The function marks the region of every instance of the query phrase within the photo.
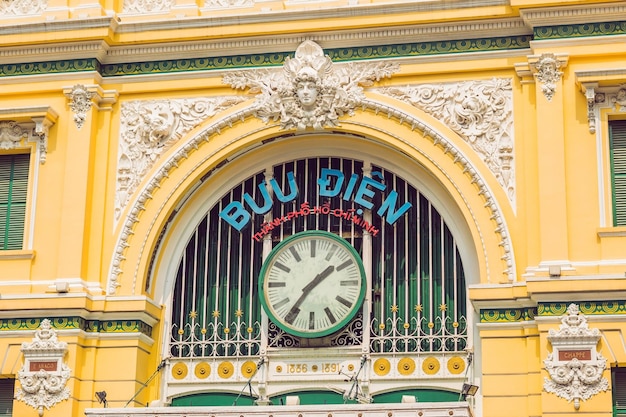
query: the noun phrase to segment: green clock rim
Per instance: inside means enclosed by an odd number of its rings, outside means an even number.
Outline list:
[[[263,263],[259,275],[258,290],[262,307],[274,324],[289,334],[300,337],[307,338],[314,338],[327,336],[336,332],[347,325],[354,317],[362,306],[365,295],[367,283],[362,259],[353,246],[343,238],[331,232],[318,230],[310,230],[296,233],[288,237],[279,243],[270,253]],[[281,321],[272,314],[271,309],[266,300],[266,296],[263,288],[267,271],[269,265],[281,250],[285,246],[289,245],[292,241],[301,239],[308,237],[323,237],[332,239],[347,249],[353,255],[357,262],[361,278],[361,290],[354,308],[348,314],[345,318],[333,326],[325,330],[319,331],[299,331],[283,325]]]

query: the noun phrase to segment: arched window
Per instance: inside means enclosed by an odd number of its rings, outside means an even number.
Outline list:
[[[192,235],[180,260],[173,296],[169,351],[173,358],[245,357],[258,355],[262,348],[278,349],[330,346],[361,346],[373,355],[394,353],[461,352],[467,346],[466,289],[463,267],[454,236],[434,206],[420,191],[387,168],[348,158],[323,157],[302,159],[275,165],[270,172],[258,172],[246,179],[221,198],[203,218]],[[286,333],[263,317],[257,282],[264,258],[272,247],[291,235],[305,230],[324,230],[345,238],[363,258],[370,291],[366,298],[367,304],[345,329],[320,340],[306,340]],[[246,207],[254,203],[262,213],[271,204],[271,209],[266,214],[257,214],[250,210],[250,220],[238,230],[219,216],[233,202],[239,202]],[[320,196],[318,180],[326,168],[343,174],[342,192],[332,197]],[[354,196],[359,184],[365,177],[381,185],[365,198],[374,208],[363,207]],[[271,196],[270,178],[282,190],[282,202]],[[338,179],[334,178],[326,187],[335,188]],[[386,205],[387,211],[375,210]],[[291,187],[296,184],[297,196]],[[410,205],[406,212],[399,209]]]

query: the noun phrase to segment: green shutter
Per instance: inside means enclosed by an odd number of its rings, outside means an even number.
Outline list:
[[[614,415],[615,417],[626,416],[626,368],[612,368],[612,383],[613,405]]]
[[[12,417],[14,391],[15,379],[0,379],[0,417]]]
[[[29,167],[29,154],[17,154],[15,155],[0,155],[0,250],[7,250],[22,249],[24,230],[26,205]]]
[[[613,196],[613,220],[614,226],[626,226],[626,120],[618,120],[616,121],[611,121],[609,125],[610,137],[610,152],[612,176]]]

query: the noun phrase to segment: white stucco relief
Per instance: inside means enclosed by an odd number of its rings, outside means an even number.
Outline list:
[[[140,190],[134,191],[148,170],[165,150],[173,145],[182,134],[192,129],[185,123],[190,101],[185,101],[185,105],[177,101],[128,102],[122,106],[122,134],[118,167],[118,187],[116,211],[124,209],[133,193],[132,206],[127,209],[128,215],[120,219],[120,211],[116,212],[116,219],[124,221],[111,263],[107,288],[108,294],[115,294],[121,284],[120,276],[125,270],[131,276],[138,276],[140,256],[134,265],[124,265],[126,258],[125,254],[133,237],[135,224],[139,221],[147,201],[152,199],[171,169],[179,165],[190,153],[212,137],[250,117],[262,118],[269,126],[277,126],[282,129],[313,131],[338,126],[340,117],[351,114],[357,109],[383,115],[422,133],[424,137],[431,139],[443,153],[449,156],[470,179],[485,202],[480,208],[467,207],[475,218],[473,210],[488,210],[495,227],[479,231],[483,254],[486,258],[486,240],[482,233],[496,234],[502,255],[496,262],[504,262],[504,268],[496,267],[509,281],[513,281],[515,268],[510,235],[497,200],[480,173],[451,140],[441,135],[413,114],[366,97],[362,89],[398,70],[397,64],[383,63],[358,63],[336,67],[315,42],[305,41],[297,50],[294,58],[286,61],[283,68],[271,71],[254,69],[235,72],[224,77],[224,82],[235,88],[248,90],[257,97],[252,104],[206,126],[204,130],[177,147],[167,160],[159,160],[159,167]],[[234,104],[250,97],[225,98],[225,103]],[[155,218],[145,220],[151,222],[150,229],[155,225]],[[214,114],[221,110],[215,102]],[[143,252],[145,242],[137,242]],[[491,274],[487,258],[487,276]],[[171,197],[173,187],[166,199]],[[406,145],[414,146],[409,140]],[[133,282],[133,292],[137,283]]]
[[[228,97],[170,100],[135,101],[122,103],[121,114],[121,129],[118,154],[115,211],[115,220],[119,220],[121,213],[127,204],[129,196],[134,192],[137,186],[158,158],[184,135],[207,119],[222,111],[247,99],[241,96],[228,96]]]
[[[40,13],[47,8],[47,0],[2,0],[0,3],[0,15],[5,16],[26,16]]]
[[[400,69],[397,64],[386,62],[352,63],[340,66],[334,64],[328,55],[325,55],[321,47],[313,41],[304,41],[296,50],[294,58],[286,58],[282,70],[256,70],[232,72],[224,76],[224,82],[239,90],[249,88],[249,93],[256,94],[254,114],[265,122],[279,121],[282,129],[304,130],[310,128],[316,130],[340,125],[339,118],[344,115],[352,115],[354,111],[364,100],[363,86],[370,86],[376,81],[389,77]]]
[[[48,136],[50,127],[54,124],[53,120],[44,116],[39,117],[32,117],[32,122],[19,122],[10,120],[0,121],[0,150],[20,149],[25,147],[25,141],[32,142],[38,142],[40,161],[41,164],[45,163],[47,157],[48,143]],[[56,113],[52,112],[54,116],[56,119]]]
[[[73,119],[78,129],[81,129],[86,120],[87,114],[91,109],[93,104],[91,99],[95,96],[95,92],[91,91],[85,86],[81,84],[78,84],[73,86],[71,90],[65,93],[65,94],[69,101],[69,106],[73,113]]]
[[[254,6],[255,2],[254,0],[205,0],[205,7],[212,9],[219,9],[233,7]]]
[[[601,336],[599,329],[590,329],[585,316],[579,312],[579,307],[575,304],[570,304],[566,315],[562,316],[559,330],[550,329],[547,339],[551,343],[553,350],[544,361],[545,368],[550,377],[545,377],[543,387],[546,392],[552,393],[574,404],[576,410],[580,409],[580,400],[586,400],[599,393],[608,389],[608,381],[602,375],[606,366],[606,359],[596,350]]]
[[[36,331],[31,343],[23,342],[21,349],[25,359],[24,365],[18,373],[17,376],[21,386],[16,391],[16,399],[22,401],[33,408],[37,409],[39,416],[43,416],[45,410],[49,409],[59,402],[69,398],[70,390],[66,385],[70,377],[70,370],[63,360],[68,348],[66,343],[58,340],[56,330],[52,328],[50,320],[44,319]]]
[[[124,0],[122,11],[124,13],[138,13],[170,11],[175,4],[176,4],[175,0]]]
[[[459,83],[433,84],[425,84],[384,88],[373,90],[382,94],[390,96],[413,105],[440,120],[464,139],[488,166],[506,192],[514,208],[516,200],[515,185],[515,171],[513,129],[512,81],[508,79],[493,79],[482,81],[471,81]]]

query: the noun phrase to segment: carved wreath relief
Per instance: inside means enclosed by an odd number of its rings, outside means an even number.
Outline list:
[[[39,416],[43,416],[44,409],[49,409],[59,402],[68,398],[70,393],[69,389],[66,385],[70,375],[70,370],[62,360],[67,351],[67,343],[58,341],[56,332],[51,326],[50,320],[44,319],[36,332],[32,342],[28,343],[24,342],[21,349],[24,355],[25,361],[24,365],[17,375],[21,386],[17,391],[16,399],[20,400],[38,410]]]
[[[597,350],[597,345],[601,336],[598,329],[589,329],[586,317],[579,313],[579,307],[575,304],[570,304],[565,315],[561,319],[560,329],[556,331],[551,329],[547,338],[553,347],[553,352],[543,361],[550,378],[544,378],[544,390],[574,403],[574,407],[577,411],[580,407],[580,400],[586,400],[599,393],[608,389],[608,382],[602,375],[607,362]]]

